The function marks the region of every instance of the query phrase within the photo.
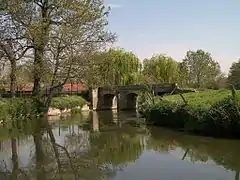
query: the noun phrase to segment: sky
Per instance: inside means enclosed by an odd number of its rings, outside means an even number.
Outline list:
[[[182,60],[188,50],[193,50],[202,49],[205,51],[210,52],[213,58],[220,63],[222,70],[227,73],[232,63],[240,58],[240,0],[153,0],[105,0],[105,3],[109,5],[112,9],[109,18],[109,26],[110,30],[116,33],[118,37],[114,46],[120,47],[133,52],[141,59],[149,58],[154,54],[165,54],[172,57],[178,61]]]

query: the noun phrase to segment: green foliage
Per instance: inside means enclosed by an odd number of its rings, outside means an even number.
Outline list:
[[[4,124],[8,123],[12,124],[13,122],[32,119],[36,118],[39,114],[37,105],[38,106],[32,99],[28,98],[14,98],[12,99],[0,99],[0,120],[2,120]]]
[[[8,113],[11,117],[11,119],[15,119],[13,118],[19,119],[28,117],[33,116],[37,114],[37,109],[38,109],[36,104],[32,99],[26,98],[13,98],[8,101]]]
[[[51,104],[51,107],[61,109],[59,110],[70,109],[75,109],[77,107],[81,107],[79,108],[83,107],[83,105],[87,104],[87,101],[81,97],[79,96],[61,96],[59,97],[54,97]]]
[[[90,136],[90,140],[91,144],[93,144],[91,151],[93,151],[95,156],[98,157],[98,161],[107,164],[111,164],[116,166],[121,165],[127,164],[127,163],[136,161],[141,154],[143,150],[143,148],[140,142],[141,135],[136,135],[133,133],[129,134],[131,133],[122,132],[124,133],[108,132],[104,132],[100,134],[98,135],[100,136]]]
[[[1,99],[0,102],[0,120],[3,120],[5,124],[5,122],[10,122],[24,120],[31,119],[35,119],[42,112],[41,108],[42,108],[40,104],[30,98],[13,98],[11,99]],[[54,97],[51,105],[55,108],[59,108],[60,110],[69,109],[73,109],[77,107],[81,107],[86,104],[88,104],[86,100],[79,96],[63,96],[59,97]]]
[[[240,137],[240,115],[239,111],[240,105],[240,92],[237,92],[237,96],[235,100],[231,95],[231,91],[225,90],[220,90],[216,91],[212,90],[213,91],[205,91],[197,93],[189,93],[184,95],[184,99],[188,102],[186,105],[182,98],[178,95],[167,96],[161,101],[152,105],[149,109],[146,110],[147,122],[155,124],[160,126],[164,126],[183,130],[187,132],[196,133],[207,135],[219,136],[236,137]]]
[[[98,85],[102,86],[103,85],[125,85],[136,84],[140,81],[139,74],[140,76],[141,65],[140,61],[136,55],[131,52],[124,51],[123,49],[110,49],[109,51],[100,53],[95,57],[96,62],[90,70],[91,71],[88,75],[91,79],[88,80],[90,84]],[[95,73],[91,76],[90,74]]]
[[[159,102],[160,99],[158,97],[154,96],[153,90],[152,90],[150,86],[146,86],[146,89],[140,93],[139,94],[137,99],[138,111],[142,113],[143,112],[147,109],[148,109],[153,105],[158,102]]]
[[[179,77],[178,80],[178,84],[182,87],[188,86],[189,84],[189,75],[188,68],[186,62],[183,61],[183,62],[178,63],[178,73]]]
[[[177,82],[178,78],[178,63],[170,57],[160,54],[161,55],[156,55],[152,57],[149,59],[145,59],[143,63],[143,74],[145,77],[146,78],[145,81],[155,83],[168,83]]]
[[[1,8],[0,7],[1,14],[0,18],[1,42],[8,42],[17,44],[17,48],[7,48],[18,54],[14,54],[14,58],[8,59],[16,63],[15,68],[11,67],[10,70],[13,71],[12,76],[16,76],[18,73],[17,83],[22,84],[28,82],[34,82],[33,95],[34,101],[42,103],[39,105],[48,105],[49,98],[42,98],[42,92],[41,85],[56,87],[60,84],[64,84],[68,80],[72,79],[76,80],[83,79],[83,73],[88,67],[93,55],[98,51],[100,51],[110,44],[115,41],[115,34],[111,33],[107,28],[110,9],[106,7],[103,0],[90,0],[86,1],[72,0],[68,1],[64,0],[6,0],[0,0]],[[15,70],[19,63],[15,62],[24,56],[24,68],[22,65],[22,60],[17,71]],[[39,109],[46,110],[47,106]],[[52,97],[51,92],[48,97]],[[23,55],[27,54],[27,58]],[[17,88],[13,87],[14,91]]]
[[[0,100],[0,120],[4,120],[7,119],[8,111],[8,105],[6,101]]]
[[[229,83],[234,84],[240,84],[240,60],[237,61],[239,62],[234,62],[230,68],[228,79]]]
[[[182,65],[182,71],[183,69],[187,70],[188,77],[188,81],[189,85],[197,88],[204,87],[208,87],[214,82],[215,82],[221,71],[220,72],[220,67],[219,63],[213,60],[210,53],[204,51],[200,49],[196,50],[198,51],[188,51]],[[184,75],[187,72],[183,72]]]

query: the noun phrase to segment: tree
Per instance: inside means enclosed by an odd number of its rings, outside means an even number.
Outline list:
[[[140,76],[141,63],[137,56],[131,52],[128,52],[122,49],[110,49],[110,50],[103,52],[100,53],[95,56],[95,62],[94,67],[90,69],[91,72],[97,74],[96,78],[94,79],[91,78],[91,81],[95,81],[95,83],[91,82],[91,84],[100,85],[98,86],[108,85],[112,86],[113,85],[125,85],[138,84],[140,81]]]
[[[10,16],[4,15],[5,14],[0,14],[0,22],[2,26],[0,28],[0,49],[1,63],[5,64],[9,64],[10,68],[9,76],[10,78],[10,88],[11,96],[15,97],[16,85],[16,78],[17,64],[23,57],[28,50],[29,48],[26,42],[20,40],[21,33],[19,33],[20,29],[19,27],[14,24],[11,20]]]
[[[58,89],[62,89],[67,80],[76,76],[81,72],[82,68],[81,64],[88,63],[89,56],[95,51],[104,48],[107,43],[114,41],[115,35],[110,33],[106,28],[109,11],[104,5],[102,0],[73,0],[69,1],[63,0],[20,0],[18,1],[13,0],[1,1],[3,9],[1,12],[2,16],[1,19],[6,19],[7,16],[13,25],[18,28],[18,31],[21,36],[15,39],[18,43],[23,44],[27,42],[29,47],[31,48],[28,54],[32,63],[32,74],[34,86],[33,91],[33,97],[39,105],[43,107],[42,111],[46,112],[50,104],[53,95]],[[50,74],[51,80],[49,80],[50,84],[49,93],[47,97],[43,98],[42,90],[41,86],[47,74]]]
[[[238,62],[231,63],[233,64],[231,65],[228,77],[228,82],[232,84],[240,84],[240,60],[239,58]]]
[[[184,60],[183,61],[187,67],[188,73],[189,85],[198,88],[202,88],[207,87],[214,82],[220,73],[220,67],[219,63],[213,60],[210,53],[204,51],[200,49],[196,51],[188,51]]]
[[[228,86],[227,80],[228,82],[227,77],[224,73],[220,73],[216,78],[215,82],[213,82],[212,87],[214,89],[218,89],[227,88]]]
[[[149,59],[145,59],[143,62],[143,74],[146,79],[147,82],[158,83],[170,83],[177,82],[178,78],[178,63],[170,57],[160,54],[159,55],[155,55]]]
[[[8,72],[9,71],[7,62],[6,62],[4,57],[2,52],[2,55],[0,50],[0,90],[6,88],[5,85],[6,85]]]
[[[189,80],[188,78],[189,74],[187,64],[184,62],[179,62],[178,65],[178,73],[179,77],[178,79],[178,83],[180,86],[181,87],[188,86],[189,84]]]

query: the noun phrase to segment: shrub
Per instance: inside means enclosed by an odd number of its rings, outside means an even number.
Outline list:
[[[147,122],[157,125],[162,126],[174,128],[183,130],[187,132],[196,133],[215,136],[240,137],[240,103],[239,92],[237,92],[237,96],[234,100],[231,95],[231,91],[223,90],[217,91],[206,91],[197,93],[193,93],[185,94],[184,96],[187,101],[187,104],[185,104],[179,95],[174,95],[163,98],[163,100],[153,105],[145,110],[146,118]]]
[[[65,109],[73,109],[77,107],[83,107],[83,105],[87,104],[87,101],[81,97],[79,96],[61,96],[59,97],[54,97],[51,104],[51,107],[60,109],[61,111]]]
[[[10,123],[10,122],[23,120],[34,119],[40,114],[41,110],[41,104],[37,103],[37,102],[30,98],[14,98],[10,99],[0,99],[0,121],[6,122]],[[58,108],[61,110],[68,109],[72,109],[77,107],[81,107],[86,104],[87,104],[86,100],[79,96],[63,96],[59,97],[54,97],[51,104],[53,108]]]
[[[20,125],[19,121],[24,121],[36,118],[38,115],[37,106],[32,99],[28,98],[15,98],[11,99],[0,99],[0,119],[3,124],[6,125],[10,124],[12,127],[12,125],[16,125],[18,126]]]

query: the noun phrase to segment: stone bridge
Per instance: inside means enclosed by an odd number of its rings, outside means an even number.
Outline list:
[[[114,109],[125,110],[136,109],[137,105],[137,99],[139,92],[143,91],[149,88],[149,87],[153,90],[155,95],[161,95],[165,94],[170,93],[177,87],[177,84],[173,83],[175,84],[165,84],[143,85],[138,85],[120,86],[110,87],[112,88],[101,87],[90,90],[91,108],[93,110],[107,110]]]

